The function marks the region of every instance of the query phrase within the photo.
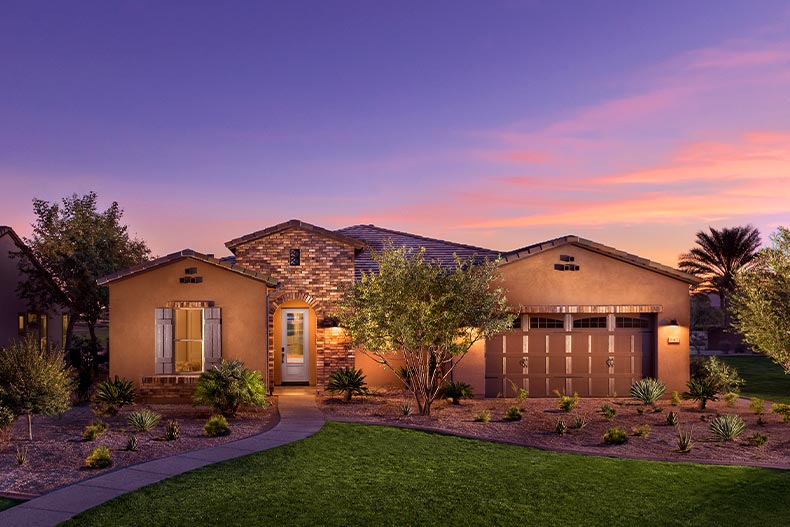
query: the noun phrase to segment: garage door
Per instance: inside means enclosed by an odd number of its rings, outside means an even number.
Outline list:
[[[575,392],[582,396],[600,396],[627,395],[632,382],[652,374],[655,343],[655,314],[606,315],[592,314],[531,314],[522,316],[521,327],[489,340],[486,345],[486,397],[495,397],[499,395],[512,396],[519,387],[528,390],[532,397],[551,396],[555,390],[569,394]]]

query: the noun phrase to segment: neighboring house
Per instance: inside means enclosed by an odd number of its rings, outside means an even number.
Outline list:
[[[26,258],[35,265],[38,265],[27,247],[10,226],[0,226],[0,347],[6,346],[14,339],[19,339],[29,335],[39,339],[42,344],[60,348],[65,340],[65,334],[68,324],[68,316],[65,309],[56,306],[45,309],[31,309],[27,301],[19,297],[17,287],[24,277],[18,269],[19,258]],[[11,254],[22,253],[18,258]]]
[[[175,394],[177,384],[187,385],[220,358],[238,358],[263,373],[269,387],[293,382],[324,387],[330,373],[343,366],[362,367],[372,385],[391,384],[397,379],[360,353],[348,348],[346,335],[331,315],[344,289],[365,271],[376,270],[369,249],[380,250],[387,239],[396,247],[425,248],[427,257],[452,265],[454,253],[462,258],[502,258],[501,265],[510,304],[520,315],[516,329],[473,348],[455,370],[455,379],[471,383],[477,393],[492,397],[524,387],[534,396],[549,395],[555,390],[590,395],[626,394],[632,381],[647,375],[660,377],[671,390],[682,390],[688,378],[689,285],[697,279],[680,271],[571,235],[506,253],[361,224],[335,231],[293,220],[234,239],[225,244],[234,256],[218,260],[187,249],[101,279],[99,283],[110,287],[110,374],[131,378],[150,393]]]

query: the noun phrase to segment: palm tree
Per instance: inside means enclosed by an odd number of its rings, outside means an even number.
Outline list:
[[[725,318],[725,325],[729,326],[729,299],[736,286],[735,277],[739,270],[748,267],[754,258],[761,244],[759,231],[751,225],[720,229],[709,228],[710,232],[700,231],[696,234],[696,246],[679,257],[679,268],[683,271],[694,275],[704,280],[697,288],[697,292],[714,292],[719,295]]]

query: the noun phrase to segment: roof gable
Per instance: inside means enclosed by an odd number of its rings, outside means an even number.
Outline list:
[[[225,246],[230,250],[235,253],[235,248],[242,244],[246,243],[278,233],[290,229],[299,229],[352,246],[356,249],[361,250],[364,245],[360,240],[344,235],[338,231],[331,231],[302,221],[297,219],[294,219],[236,238],[225,243]]]
[[[268,275],[254,271],[240,265],[220,260],[202,253],[189,249],[184,250],[151,260],[118,272],[103,277],[97,280],[99,285],[107,285],[116,281],[132,277],[151,270],[188,258],[210,264],[264,283],[271,287],[275,287],[278,281]]]
[[[59,297],[60,302],[68,302],[68,299],[66,295],[50,274],[37,259],[31,250],[10,226],[0,226],[0,239],[4,236],[8,235],[19,249],[25,256],[43,275],[53,288],[54,294]]]
[[[568,245],[574,245],[651,271],[694,285],[700,284],[701,280],[694,276],[680,271],[676,269],[602,244],[573,235],[567,235],[562,237],[527,246],[502,254],[502,266],[552,249]]]

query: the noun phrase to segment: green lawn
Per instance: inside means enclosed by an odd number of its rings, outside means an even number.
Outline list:
[[[22,502],[20,501],[6,498],[0,497],[0,511],[11,507],[20,503]]]
[[[606,526],[689,525],[698,526],[783,525],[790,515],[790,471],[643,461],[563,454],[395,428],[328,422],[321,432],[303,441],[188,473],[119,498],[83,514],[64,525],[77,526],[191,526],[226,525],[243,526],[338,525],[602,525]],[[616,452],[616,447],[602,448],[602,452]]]
[[[742,395],[750,397],[757,397],[771,401],[790,404],[790,375],[784,374],[783,369],[764,356],[726,356],[719,356],[724,362],[736,368],[740,375],[747,381],[742,391]]]

